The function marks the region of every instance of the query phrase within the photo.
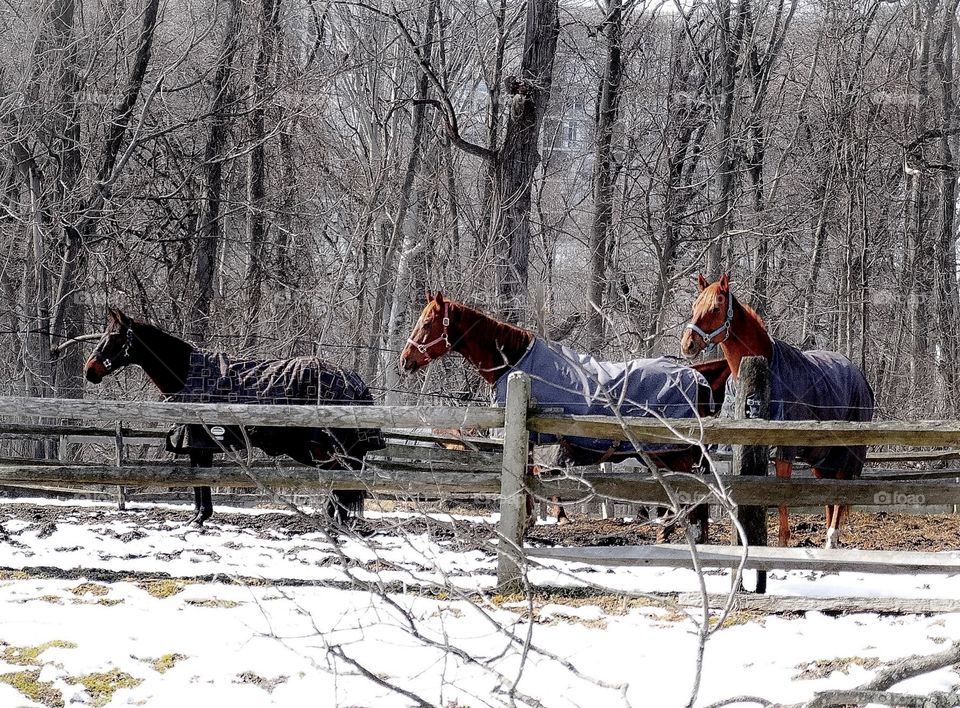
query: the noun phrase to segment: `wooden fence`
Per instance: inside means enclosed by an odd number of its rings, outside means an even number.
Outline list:
[[[600,562],[621,555],[622,562],[673,565],[690,556],[685,549],[657,547],[636,551],[573,549],[524,551],[524,496],[527,491],[545,499],[558,494],[567,502],[597,498],[641,504],[666,503],[665,487],[648,473],[611,474],[579,469],[544,478],[528,475],[529,431],[656,443],[687,441],[699,444],[735,444],[733,475],[722,479],[728,496],[747,517],[755,510],[749,546],[764,546],[765,538],[758,537],[765,508],[778,505],[809,506],[831,503],[866,505],[911,498],[925,504],[960,505],[960,484],[957,479],[871,478],[854,481],[773,478],[766,475],[766,445],[880,445],[960,447],[960,421],[858,423],[777,422],[760,419],[624,419],[540,414],[532,405],[527,375],[516,373],[509,377],[505,408],[385,406],[291,406],[131,402],[64,399],[0,398],[0,417],[70,419],[71,425],[0,423],[0,435],[60,435],[69,440],[156,441],[163,432],[115,425],[113,429],[83,425],[76,421],[137,421],[137,425],[183,423],[326,427],[373,427],[406,430],[421,428],[504,428],[503,444],[483,440],[469,453],[392,442],[382,454],[372,455],[363,471],[321,471],[306,467],[257,467],[249,469],[226,465],[203,468],[129,461],[119,464],[27,464],[0,460],[0,484],[48,485],[58,483],[158,487],[209,485],[236,486],[299,487],[321,491],[362,487],[376,493],[411,495],[442,495],[450,493],[499,494],[501,507],[498,576],[503,589],[518,588],[526,558],[548,558]],[[960,571],[960,559],[940,554],[874,556],[866,551],[835,551],[850,562],[843,567],[947,573]],[[761,571],[771,568],[835,568],[838,559],[807,548],[799,558],[793,549],[753,549],[749,566]],[[667,473],[662,478],[689,503],[707,498],[711,491],[700,478]],[[953,459],[956,451],[946,452],[878,455],[882,461]],[[739,411],[758,409],[741,403],[758,393],[741,384]],[[731,556],[712,549],[708,560],[726,568]],[[416,434],[397,432],[392,437],[416,440]]]

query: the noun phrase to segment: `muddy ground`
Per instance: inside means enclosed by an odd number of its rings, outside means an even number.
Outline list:
[[[16,536],[29,532],[49,536],[63,522],[93,525],[120,518],[137,526],[127,534],[135,537],[149,531],[178,533],[187,530],[188,510],[156,508],[138,509],[121,512],[111,507],[39,506],[23,502],[0,505],[0,543],[17,543]],[[939,551],[960,550],[960,515],[941,514],[921,515],[898,513],[870,513],[854,512],[844,527],[841,541],[844,546],[870,550],[900,550]],[[644,545],[655,542],[658,525],[645,521],[603,520],[574,514],[567,525],[539,524],[528,530],[527,541],[535,545],[598,546]],[[485,542],[495,535],[491,524],[467,522],[452,523],[434,520],[421,513],[412,518],[358,519],[350,532],[362,536],[428,533],[434,541],[490,551]],[[259,537],[275,537],[279,534],[292,538],[325,529],[335,536],[342,534],[323,518],[276,513],[247,514],[216,511],[214,517],[207,522],[206,533],[216,534],[221,525],[238,527]],[[792,546],[819,547],[824,542],[823,514],[790,514]],[[728,522],[716,522],[710,526],[710,543],[727,544],[730,534]],[[772,513],[768,518],[768,533],[773,545],[777,536],[777,517]],[[15,532],[2,528],[12,518],[27,523]],[[457,513],[470,513],[468,508],[452,510]],[[419,506],[418,511],[434,511]]]

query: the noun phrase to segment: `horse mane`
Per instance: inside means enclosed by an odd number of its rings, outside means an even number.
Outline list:
[[[767,330],[765,323],[761,315],[749,305],[731,294],[728,297],[734,297],[735,303],[741,307],[746,317],[754,322],[761,329],[766,332]]]
[[[145,346],[145,351],[139,353],[137,363],[163,393],[170,394],[180,390],[185,383],[191,353],[198,350],[195,345],[146,321],[130,318],[130,327]],[[163,342],[164,347],[157,346],[159,342]]]
[[[451,331],[450,348],[459,353],[476,367],[482,378],[492,385],[502,375],[507,367],[517,363],[527,350],[535,336],[533,332],[497,319],[476,308],[456,300],[446,300],[451,316],[451,321],[457,321],[459,331]]]
[[[472,318],[472,322],[468,324],[464,323],[464,331],[461,335],[462,341],[468,341],[467,336],[482,341],[495,341],[502,346],[511,349],[519,347],[525,349],[535,336],[533,332],[507,322],[499,320],[475,307],[456,300],[449,300],[451,311],[461,316],[468,315],[468,319]]]

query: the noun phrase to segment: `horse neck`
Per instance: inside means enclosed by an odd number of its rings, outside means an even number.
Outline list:
[[[762,356],[769,361],[772,356],[772,342],[759,315],[749,308],[734,298],[733,320],[731,324],[730,335],[725,342],[721,344],[721,348],[734,376],[738,376],[739,368],[742,359],[747,356]]]
[[[190,354],[196,350],[187,342],[145,323],[135,323],[132,326],[135,339],[133,363],[140,366],[161,392],[167,396],[181,391],[186,383],[190,362]]]
[[[507,369],[517,363],[527,350],[533,339],[533,333],[510,324],[499,321],[472,308],[458,303],[451,305],[451,327],[450,338],[452,350],[457,352],[476,368],[483,379],[492,385],[505,373]]]

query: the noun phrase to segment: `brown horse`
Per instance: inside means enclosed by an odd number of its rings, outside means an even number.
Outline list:
[[[728,275],[724,275],[712,285],[703,276],[699,276],[699,294],[693,305],[692,318],[681,338],[681,352],[690,359],[712,345],[719,345],[736,381],[743,356],[761,356],[768,360],[770,367],[771,395],[771,418],[777,420],[823,420],[872,421],[874,406],[873,392],[861,371],[845,357],[835,352],[819,351],[802,352],[778,340],[771,339],[760,316],[748,306],[741,303],[730,292]],[[775,455],[776,477],[790,478],[795,458],[808,462],[817,478],[852,479],[860,476],[864,463],[866,446],[813,448],[779,447]],[[826,508],[826,548],[832,547],[838,542],[842,517],[849,507],[829,504]],[[787,506],[780,506],[780,545],[787,546],[790,538]]]
[[[440,292],[428,294],[426,305],[401,354],[400,363],[405,372],[412,373],[450,352],[457,352],[476,368],[482,378],[501,394],[506,377],[534,347],[544,344],[532,332],[495,319],[466,304],[445,298]],[[674,363],[671,371],[684,375],[687,381],[697,382],[692,390],[676,393],[687,412],[678,415],[711,414],[715,411],[712,391],[722,396],[729,369],[722,360],[701,365],[701,374]],[[638,457],[642,454],[627,443],[619,444],[601,440],[598,448],[579,438],[563,438],[558,441],[565,461],[574,464],[592,464]],[[659,467],[681,472],[691,472],[700,457],[690,445],[673,447],[660,446],[642,451]],[[667,360],[640,360],[626,364],[633,379],[644,378],[644,361],[652,368],[664,364]],[[691,520],[698,522],[700,542],[707,540],[707,508],[702,505],[691,513]],[[581,405],[569,402],[553,406],[569,412],[581,412]],[[543,399],[563,388],[554,384],[550,394],[537,396],[539,404],[549,403]],[[534,371],[534,386],[546,371]],[[556,441],[541,438],[535,442],[547,443]],[[590,360],[593,365],[604,366],[608,364]],[[638,409],[633,415],[650,415]],[[705,376],[709,385],[701,384]],[[567,356],[577,356],[571,352],[567,352]]]

